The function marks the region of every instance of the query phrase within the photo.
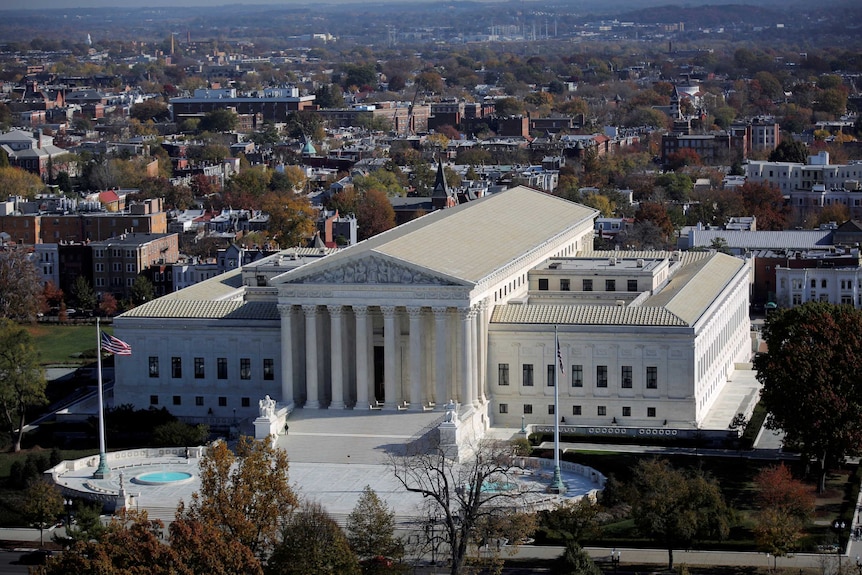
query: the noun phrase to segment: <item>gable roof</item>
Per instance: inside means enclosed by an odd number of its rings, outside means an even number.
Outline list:
[[[597,210],[519,185],[514,188],[448,209],[433,212],[352,246],[328,257],[282,275],[277,283],[301,282],[302,278],[341,265],[364,254],[378,254],[391,261],[401,261],[405,266],[422,268],[462,284],[477,284],[494,273],[566,232],[587,222],[592,229],[592,221],[598,214]]]

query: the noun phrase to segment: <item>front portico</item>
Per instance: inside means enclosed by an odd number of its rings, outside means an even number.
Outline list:
[[[273,280],[278,287],[282,334],[282,395],[285,400],[309,408],[370,408],[426,410],[455,398],[463,405],[477,405],[486,397],[479,385],[479,342],[486,339],[487,323],[478,321],[487,305],[471,294],[476,286],[462,280],[436,275],[375,253],[355,262],[339,263],[311,275],[297,273]]]

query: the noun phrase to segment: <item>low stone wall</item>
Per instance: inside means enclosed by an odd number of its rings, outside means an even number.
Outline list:
[[[202,457],[205,453],[207,448],[203,446],[189,447],[143,448],[106,453],[107,465],[112,469],[117,469],[134,466],[128,462],[133,459],[142,459],[175,457],[179,460],[175,463],[185,462],[189,459],[196,459]],[[99,462],[99,456],[95,455],[74,460],[66,460],[55,466],[45,471],[45,474],[55,478],[66,472],[79,470],[89,467],[97,467]]]

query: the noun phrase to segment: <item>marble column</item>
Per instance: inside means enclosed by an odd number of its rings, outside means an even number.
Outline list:
[[[331,376],[332,380],[331,387],[331,398],[330,408],[337,409],[343,409],[347,402],[343,377],[342,329],[343,309],[342,305],[329,305],[328,309],[330,317],[331,327],[331,344],[330,348],[331,360]]]
[[[317,342],[317,306],[313,305],[304,305],[302,307],[305,317],[305,325],[306,339],[305,343],[306,363],[306,398],[305,407],[315,409],[320,408],[319,396]]]
[[[435,382],[435,393],[434,398],[437,408],[442,409],[451,397],[448,388],[451,377],[451,358],[448,352],[449,341],[448,324],[448,307],[434,307],[433,311],[435,320],[435,360],[434,364]]]
[[[461,322],[461,337],[462,363],[461,367],[462,387],[460,401],[463,406],[473,405],[474,397],[473,367],[474,359],[474,332],[473,323],[475,311],[471,308],[464,308],[459,310]]]
[[[385,398],[384,407],[389,408],[394,408],[398,405],[400,393],[395,392],[400,386],[400,377],[396,377],[396,357],[399,335],[396,329],[396,308],[393,306],[380,306],[384,317],[384,390]]]
[[[292,328],[293,306],[289,305],[278,305],[281,321],[281,391],[281,401],[284,403],[295,402],[293,384],[293,358],[292,347],[293,343]]]
[[[353,310],[355,315],[356,339],[356,382],[357,396],[356,409],[364,409],[370,405],[369,396],[370,391],[369,378],[368,357],[369,351],[368,344],[370,339],[368,331],[368,323],[367,306],[353,306]]]
[[[489,308],[487,300],[483,300],[477,307],[475,331],[476,340],[475,344],[476,354],[475,374],[476,388],[477,395],[474,404],[478,406],[484,404],[486,400],[486,395],[485,391],[486,385],[487,342],[486,329],[488,322],[487,316]]]
[[[409,318],[409,345],[410,377],[410,389],[409,400],[411,408],[421,411],[423,406],[424,376],[422,346],[423,338],[422,311],[421,307],[408,307],[407,311]]]

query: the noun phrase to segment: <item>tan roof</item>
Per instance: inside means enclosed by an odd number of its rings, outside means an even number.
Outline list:
[[[368,252],[381,254],[468,284],[475,284],[550,240],[596,216],[597,210],[532,189],[520,186],[453,208],[436,211],[369,239],[318,262],[311,263],[283,276],[285,280],[291,281],[335,265],[343,259],[351,259]]]
[[[280,318],[276,302],[211,301],[183,300],[160,298],[125,312],[122,317],[131,318],[142,318],[207,319],[266,320],[276,320]]]
[[[618,325],[641,326],[677,326],[682,327],[686,325],[683,321],[664,308],[658,307],[630,307],[606,305],[500,305],[495,307],[491,320],[492,323],[558,324],[563,325]]]
[[[683,265],[660,291],[639,305],[632,306],[563,304],[549,305],[512,304],[496,306],[491,319],[491,323],[521,323],[532,324],[662,326],[681,327],[692,326],[715,300],[745,264],[743,260],[721,253],[699,252],[684,252],[678,256]],[[670,252],[638,252],[616,252],[627,257],[647,258],[668,257]],[[615,252],[589,252],[589,257],[608,257]]]
[[[721,253],[709,253],[709,257],[700,259],[684,267],[672,277],[666,286],[657,294],[647,300],[644,306],[661,306],[679,317],[689,325],[694,324],[744,265],[744,260]]]
[[[228,298],[241,296],[242,290],[242,277],[240,269],[235,269],[177,291],[166,295],[160,298],[166,300],[219,300]]]

